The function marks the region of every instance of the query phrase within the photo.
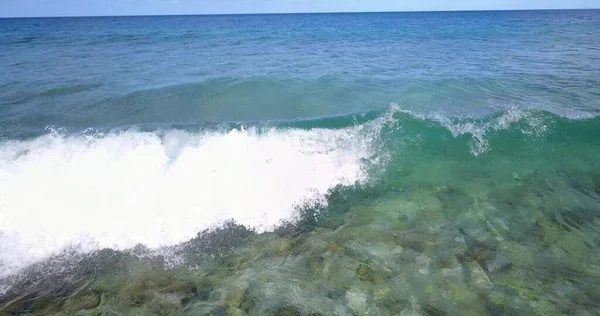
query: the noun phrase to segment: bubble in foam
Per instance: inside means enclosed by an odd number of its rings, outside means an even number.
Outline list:
[[[10,141],[0,145],[0,276],[14,273],[25,266],[59,252],[67,247],[75,247],[84,252],[102,248],[125,249],[140,243],[152,248],[177,244],[193,238],[198,232],[232,219],[259,232],[272,229],[285,220],[293,220],[296,216],[294,206],[312,199],[318,199],[332,187],[365,181],[367,176],[362,163],[373,155],[374,134],[382,122],[374,121],[370,127],[360,126],[337,130],[320,129],[304,130],[271,130],[259,132],[254,129],[194,134],[175,130],[158,133],[133,131],[101,135],[69,136],[54,132],[30,141]]]

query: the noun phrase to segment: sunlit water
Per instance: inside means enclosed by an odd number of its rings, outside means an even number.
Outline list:
[[[600,312],[600,132],[600,12],[593,11],[558,11],[147,17],[0,20],[0,313],[15,314],[91,313],[223,315],[337,315],[456,314],[589,315]]]

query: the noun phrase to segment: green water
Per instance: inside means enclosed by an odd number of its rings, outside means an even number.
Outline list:
[[[67,253],[31,267],[23,274],[8,279],[14,286],[6,295],[0,312],[4,314],[151,315],[464,315],[591,315],[600,312],[600,230],[600,118],[571,120],[542,112],[509,111],[481,119],[452,120],[420,117],[396,110],[358,118],[326,119],[309,123],[321,128],[342,127],[358,120],[387,119],[377,134],[379,164],[370,165],[373,176],[368,183],[334,188],[326,196],[327,205],[305,205],[298,208],[299,220],[282,226],[273,232],[259,234],[232,223],[215,231],[206,231],[191,241],[156,253],[141,246],[126,252],[103,250],[90,255]]]

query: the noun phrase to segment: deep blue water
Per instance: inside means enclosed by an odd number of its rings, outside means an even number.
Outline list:
[[[133,124],[169,124],[175,122],[238,121],[269,119],[293,119],[354,113],[388,107],[392,102],[419,113],[440,112],[455,116],[480,116],[513,107],[545,110],[564,116],[597,115],[600,110],[598,90],[600,75],[600,10],[575,10],[571,11],[538,11],[248,15],[9,19],[0,19],[0,121],[4,138],[39,131],[49,125],[66,128],[100,127]]]

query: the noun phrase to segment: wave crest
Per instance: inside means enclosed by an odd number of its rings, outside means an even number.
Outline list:
[[[365,165],[381,163],[374,153],[379,129],[385,124],[383,117],[364,124],[338,129],[271,129],[243,128],[222,132],[189,132],[178,130],[143,132],[136,130],[100,134],[67,135],[56,131],[29,141],[10,141],[0,145],[0,260],[0,275],[12,274],[21,268],[72,246],[86,252],[104,248],[125,249],[140,244],[153,248],[177,244],[193,238],[198,232],[231,220],[259,231],[271,230],[283,221],[293,220],[296,215],[295,207],[307,201],[318,199],[332,187],[366,182],[368,175]]]

